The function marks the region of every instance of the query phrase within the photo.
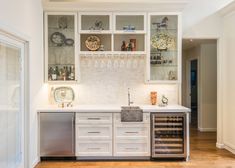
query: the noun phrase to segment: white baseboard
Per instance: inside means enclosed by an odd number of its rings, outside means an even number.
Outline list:
[[[216,132],[217,130],[217,128],[199,128],[197,129],[201,132]]]
[[[218,143],[216,143],[216,147],[220,149],[224,149],[224,144]]]
[[[231,143],[225,141],[224,144],[224,148],[234,154],[235,154],[235,145],[234,145]]]
[[[39,157],[35,159],[32,163],[32,164],[31,168],[37,167],[35,166],[40,162],[40,158]]]
[[[224,149],[225,149],[229,151],[235,155],[235,149],[230,147],[226,145],[225,144]]]
[[[216,143],[216,147],[220,149],[225,149],[234,154],[235,154],[235,148],[230,146],[230,145],[227,144],[226,146],[226,144]]]

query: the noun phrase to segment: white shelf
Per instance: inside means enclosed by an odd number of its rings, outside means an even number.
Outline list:
[[[79,54],[82,55],[113,55],[111,56],[120,55],[127,55],[125,56],[132,55],[146,55],[147,53],[143,51],[80,51]]]
[[[115,33],[113,34],[146,34],[146,31],[142,30],[118,30],[113,32]]]
[[[78,33],[83,34],[112,34],[112,31],[108,30],[80,30],[80,32]]]

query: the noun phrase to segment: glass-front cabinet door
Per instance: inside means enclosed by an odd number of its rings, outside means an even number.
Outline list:
[[[78,77],[79,77],[77,64],[78,60],[76,52],[78,51],[76,46],[77,42],[77,13],[71,13],[65,12],[61,13],[51,12],[46,12],[45,15],[45,79],[46,82],[63,82],[61,81],[72,82],[77,81]]]
[[[180,56],[179,33],[179,24],[178,15],[175,15],[149,14],[149,41],[148,46],[149,44],[148,65],[149,65],[148,72],[148,77],[147,81],[150,82],[174,83],[179,81],[179,68]]]

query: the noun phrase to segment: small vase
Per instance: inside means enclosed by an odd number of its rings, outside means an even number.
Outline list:
[[[151,99],[151,103],[152,105],[156,105],[157,103],[157,92],[152,92],[150,93]]]

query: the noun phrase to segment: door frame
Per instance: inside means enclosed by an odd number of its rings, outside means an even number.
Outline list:
[[[29,68],[29,38],[26,36],[10,28],[8,29],[8,26],[6,26],[0,25],[0,37],[1,41],[2,41],[9,45],[17,47],[17,48],[21,49],[20,64],[20,69],[21,69],[20,73],[21,79],[20,81],[22,86],[20,91],[21,93],[21,101],[20,108],[23,109],[21,119],[22,123],[23,134],[24,134],[22,138],[23,152],[24,153],[22,157],[23,157],[24,163],[20,166],[26,167],[30,167],[29,156],[29,144],[30,140],[29,133],[30,128],[29,119]],[[10,30],[12,32],[11,33],[7,31],[4,30]]]
[[[194,39],[206,39],[211,40],[209,39],[216,40],[217,42],[217,140],[216,145],[218,148],[222,148],[223,146],[223,81],[223,69],[225,65],[223,59],[223,39],[219,36],[209,36],[199,35],[187,36],[187,35],[182,38],[183,39],[187,40]],[[198,60],[198,66],[200,62]],[[198,98],[199,96],[200,92],[199,94],[198,92]]]
[[[200,112],[199,108],[200,110],[199,94],[200,91],[198,90],[200,89],[199,86],[199,75],[200,77],[199,71],[200,73],[199,68],[199,57],[192,57],[186,60],[186,81],[187,79],[186,84],[187,82],[186,87],[186,92],[187,100],[186,104],[187,102],[187,107],[191,108],[191,95],[190,97],[191,91],[191,62],[195,60],[197,60],[197,95],[198,93],[197,100],[197,104],[198,102],[197,107],[198,105],[197,110],[198,108],[197,113],[197,121],[198,119],[197,124],[198,122],[197,128],[199,128],[200,116],[201,116]],[[190,124],[191,122],[191,113],[190,115]]]

